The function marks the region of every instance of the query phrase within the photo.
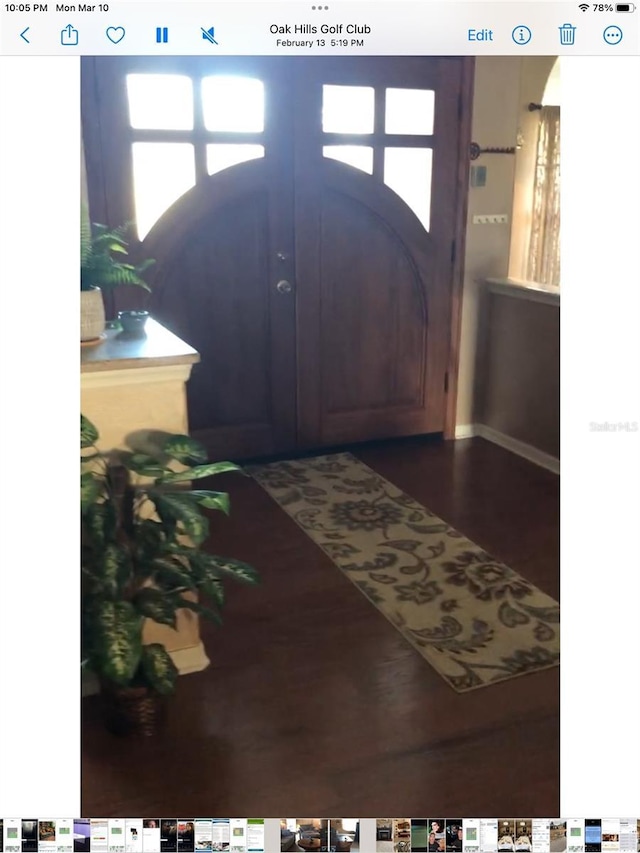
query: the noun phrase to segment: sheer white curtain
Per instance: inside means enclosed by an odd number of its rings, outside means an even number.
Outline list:
[[[535,172],[532,219],[526,279],[543,284],[560,286],[560,106],[545,106],[541,111]]]

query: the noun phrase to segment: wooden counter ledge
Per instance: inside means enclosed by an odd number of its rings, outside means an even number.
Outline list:
[[[85,373],[112,370],[196,363],[200,360],[199,353],[155,320],[149,318],[146,324],[144,336],[127,335],[117,330],[107,329],[105,340],[99,344],[81,347],[81,372]]]

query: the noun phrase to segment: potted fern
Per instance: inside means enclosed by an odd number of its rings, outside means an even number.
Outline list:
[[[115,450],[105,454],[98,449],[99,432],[87,418],[81,415],[82,627],[83,665],[99,679],[108,728],[117,733],[154,734],[162,715],[163,699],[174,691],[178,673],[170,656],[162,644],[143,642],[143,625],[147,619],[176,628],[176,613],[183,607],[219,624],[224,600],[223,582],[228,579],[255,585],[259,580],[256,571],[244,562],[207,553],[201,548],[208,535],[208,519],[204,510],[229,511],[229,495],[223,492],[190,489],[190,481],[240,469],[230,462],[208,463],[206,449],[187,435],[154,434],[151,453]],[[198,593],[197,599],[183,597],[190,593]]]
[[[85,342],[99,339],[105,328],[105,312],[102,292],[123,285],[137,286],[149,292],[150,288],[142,277],[145,271],[156,261],[149,259],[137,265],[126,262],[128,254],[128,243],[126,239],[130,229],[130,223],[114,229],[98,223],[91,224],[86,206],[83,205],[81,219],[81,341]]]

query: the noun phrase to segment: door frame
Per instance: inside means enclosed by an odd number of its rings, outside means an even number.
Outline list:
[[[473,113],[473,103],[475,72],[475,56],[463,57],[462,77],[459,112],[458,172],[455,235],[451,293],[451,313],[449,354],[447,375],[448,379],[445,395],[445,422],[443,437],[448,440],[455,439],[458,390],[459,384],[459,371],[463,293],[464,288],[470,164],[470,149]]]
[[[454,238],[451,288],[450,338],[448,350],[447,381],[445,392],[445,412],[443,437],[448,440],[455,439],[460,356],[462,311],[464,284],[470,165],[469,149],[471,138],[475,68],[475,57],[460,57],[462,64],[462,77],[459,101],[458,173],[457,177]],[[85,57],[82,64],[83,154],[85,158],[88,196],[93,209],[92,218],[112,224],[106,193],[105,159],[102,150],[98,92],[99,86],[94,59]]]

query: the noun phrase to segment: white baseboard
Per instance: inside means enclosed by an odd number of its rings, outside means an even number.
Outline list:
[[[204,670],[209,666],[210,662],[206,654],[203,643],[201,642],[196,646],[191,647],[170,652],[170,655],[177,668],[180,675],[184,675]],[[82,688],[81,693],[82,697],[97,694],[99,691],[99,685],[95,677],[91,672],[83,673],[82,680]]]
[[[465,424],[461,425],[457,425],[455,429],[455,439],[465,439],[473,437],[477,434],[475,424]]]
[[[556,474],[560,475],[560,460],[532,446],[482,424],[476,424],[474,427],[476,435],[494,443],[509,451],[526,459],[531,462],[540,466]],[[458,437],[456,429],[456,438]]]

